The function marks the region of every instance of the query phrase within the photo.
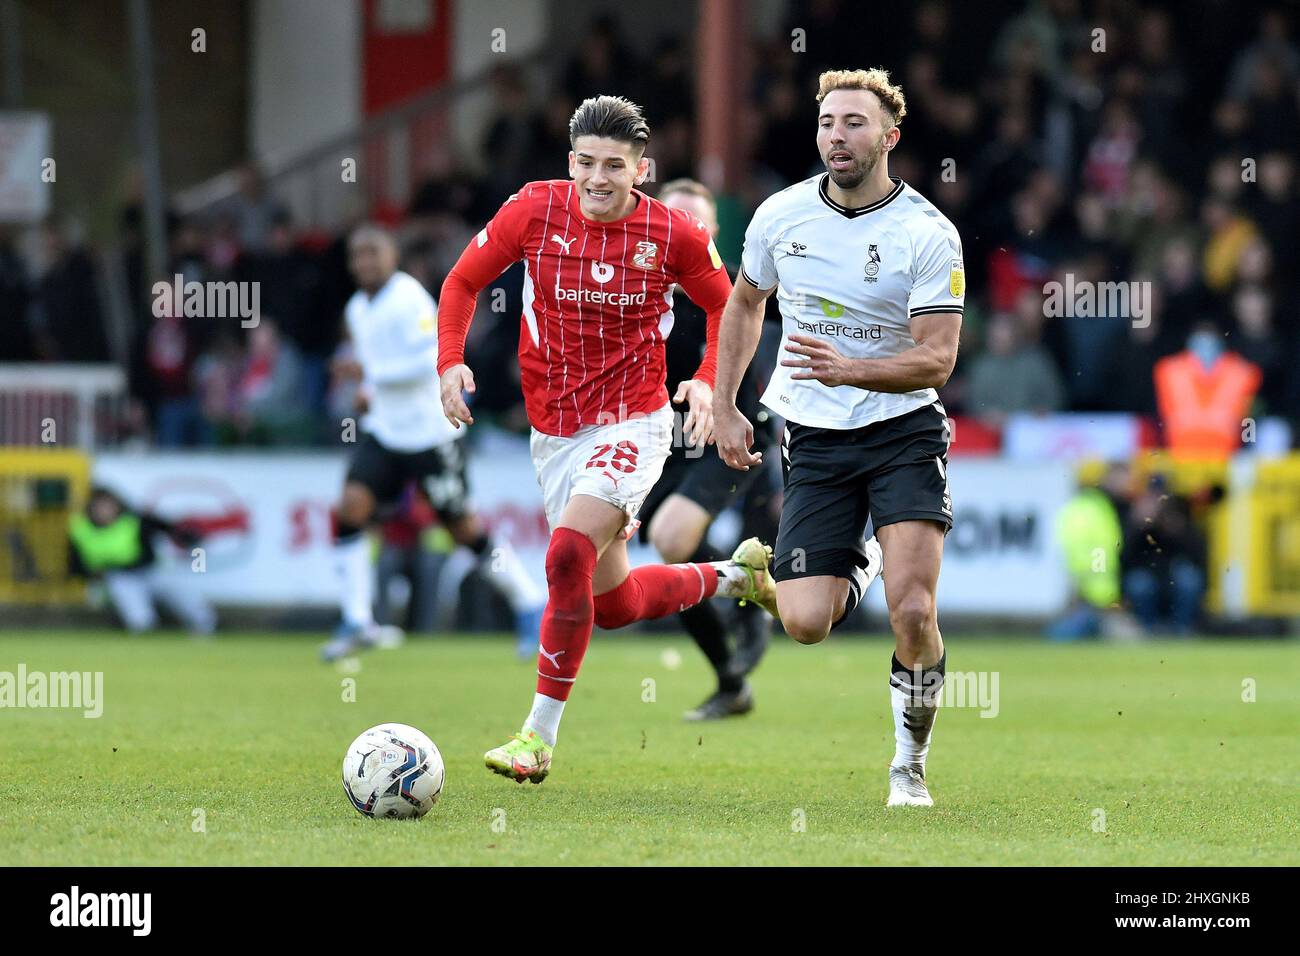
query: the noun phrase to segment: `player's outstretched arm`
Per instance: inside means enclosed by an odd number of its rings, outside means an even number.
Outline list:
[[[438,344],[437,371],[440,376],[453,365],[464,364],[465,342],[476,305],[478,294],[515,260],[491,242],[481,246],[472,240],[445,280],[442,288],[437,320],[437,340]]]
[[[775,289],[759,290],[742,278],[734,286],[722,314],[718,336],[718,352],[716,378],[714,388],[716,399],[725,405],[734,406],[740,382],[756,351],[761,334],[765,308],[764,303]]]
[[[707,229],[699,220],[691,218],[693,229],[687,242],[680,244],[670,267],[683,291],[706,313],[706,340],[704,353],[699,366],[691,378],[679,384],[673,398],[674,403],[688,403],[689,412],[683,429],[692,445],[699,446],[713,441],[713,419],[712,406],[717,367],[718,334],[722,316],[732,290],[731,281]]]
[[[760,290],[743,279],[736,283],[722,315],[719,332],[717,368],[713,407],[715,439],[721,459],[731,467],[744,471],[762,462],[761,453],[752,452],[753,426],[736,408],[736,399],[741,379],[756,351],[762,328],[765,301],[774,289]]]
[[[526,204],[515,194],[508,199],[496,216],[469,243],[443,283],[438,307],[437,324],[437,372],[441,378],[444,407],[447,402],[447,372],[455,366],[464,367],[466,339],[477,301],[477,295],[522,255],[522,238],[530,223]],[[470,386],[461,386],[472,393],[473,375],[464,368]],[[468,417],[460,419],[469,424]]]

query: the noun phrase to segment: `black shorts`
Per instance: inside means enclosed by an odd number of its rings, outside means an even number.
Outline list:
[[[638,518],[641,522],[639,534],[642,543],[649,543],[648,531],[653,515],[671,494],[680,494],[694,502],[715,517],[742,497],[763,473],[758,467],[745,473],[729,467],[720,459],[715,446],[706,446],[698,457],[692,458],[686,456],[683,449],[675,448],[665,465],[663,472],[638,512]]]
[[[942,405],[936,402],[900,416],[854,429],[840,430],[805,426],[790,422],[782,439],[782,459],[785,489],[773,574],[776,581],[819,575],[848,577],[854,567],[864,567],[863,534],[869,517],[875,529],[905,520],[932,520],[948,529],[952,527],[952,510],[947,478],[948,425]]]
[[[362,484],[370,490],[380,508],[398,503],[407,482],[417,482],[441,518],[448,522],[457,521],[470,512],[469,493],[465,462],[460,441],[454,441],[416,452],[401,452],[388,449],[368,432],[363,438],[350,463],[345,480]]]

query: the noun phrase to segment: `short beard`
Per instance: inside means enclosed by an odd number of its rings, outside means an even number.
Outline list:
[[[846,192],[850,192],[858,188],[865,180],[869,171],[860,165],[848,170],[842,171],[828,170],[830,176],[835,185]]]
[[[829,175],[838,188],[850,192],[858,188],[874,171],[884,151],[884,135],[865,160],[855,165],[852,169],[839,172],[829,169],[829,160],[825,161]]]

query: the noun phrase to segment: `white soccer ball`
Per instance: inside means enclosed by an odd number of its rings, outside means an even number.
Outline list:
[[[437,802],[445,781],[445,766],[439,750],[429,737],[412,726],[388,722],[369,729],[356,738],[349,747],[343,761],[342,778],[345,793],[354,807],[365,816],[396,819],[421,818]]]

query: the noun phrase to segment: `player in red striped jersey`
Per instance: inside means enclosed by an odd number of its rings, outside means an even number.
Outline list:
[[[516,192],[469,245],[443,285],[438,318],[439,360],[444,411],[455,426],[474,422],[464,396],[474,391],[474,376],[463,360],[465,339],[478,293],[516,260],[526,262],[519,353],[522,389],[532,430],[531,449],[552,534],[546,558],[548,601],[542,624],[536,699],[520,733],[484,756],[488,767],[505,776],[539,783],[549,772],[559,721],[596,623],[607,629],[679,612],[716,594],[776,607],[767,565],[771,550],[753,538],[743,543],[729,562],[629,567],[626,545],[637,512],[662,471],[674,438],[688,434],[692,445],[710,441],[718,322],[732,286],[706,227],[687,212],[669,208],[636,189],[648,176],[648,129],[638,106],[620,97],[600,96],[583,101],[570,121],[569,179],[529,183]],[[666,389],[664,342],[672,327],[675,283],[707,312],[707,348],[694,378],[679,384],[673,400],[689,405],[685,423],[676,431]]]

